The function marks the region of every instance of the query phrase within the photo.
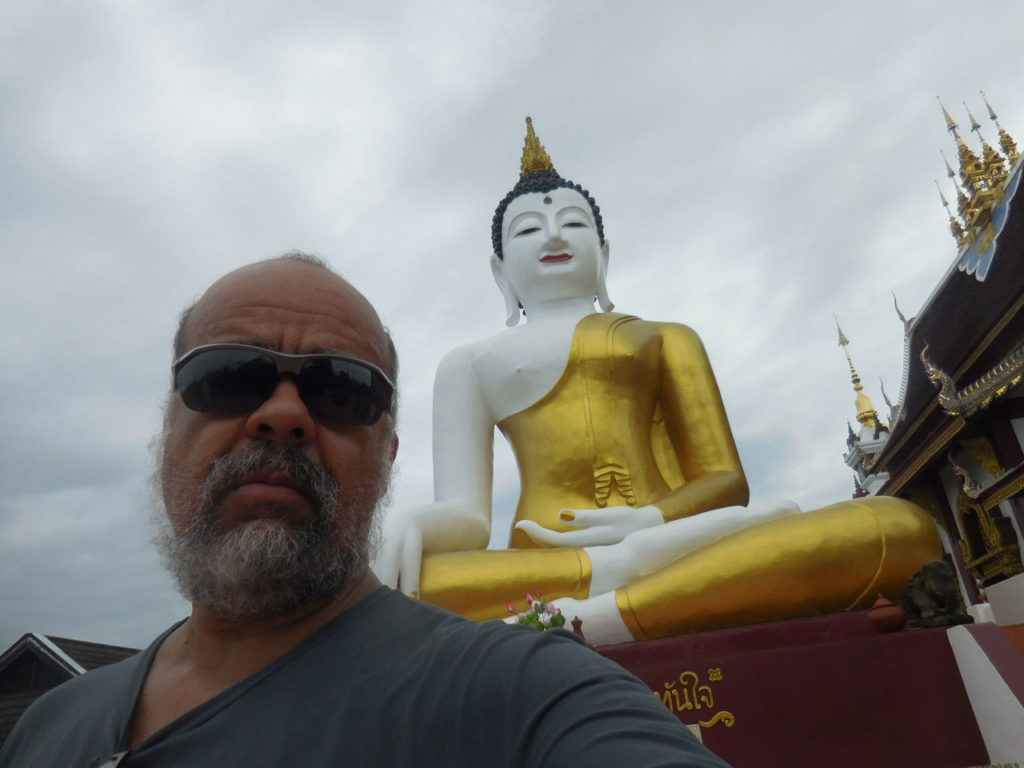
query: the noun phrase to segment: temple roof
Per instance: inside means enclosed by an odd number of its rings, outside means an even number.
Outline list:
[[[975,381],[998,365],[1024,338],[1024,194],[1019,189],[1023,163],[1017,162],[1006,182],[1006,196],[993,211],[992,245],[986,251],[984,238],[961,248],[955,260],[917,316],[910,322],[906,339],[908,368],[896,423],[891,424],[890,438],[870,469],[874,472],[888,470],[893,477],[881,492],[897,493],[911,464],[919,468],[939,449],[957,432],[956,419],[938,405],[936,388],[927,376],[920,357],[924,348],[935,367],[949,374],[959,389]]]

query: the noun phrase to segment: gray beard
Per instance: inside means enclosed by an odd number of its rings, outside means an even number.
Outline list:
[[[186,516],[175,510],[177,518],[191,520],[185,530],[175,532],[166,513],[157,515],[158,529],[153,541],[184,598],[228,619],[245,620],[283,615],[340,592],[369,567],[371,548],[376,539],[376,508],[387,490],[388,474],[342,490],[328,468],[311,462],[301,450],[268,442],[256,444],[244,453],[225,455],[214,461],[203,487],[198,511]],[[312,520],[297,526],[281,520],[264,518],[226,529],[217,508],[225,495],[247,477],[258,471],[285,472],[305,491],[312,508]],[[161,487],[157,476],[153,486]]]

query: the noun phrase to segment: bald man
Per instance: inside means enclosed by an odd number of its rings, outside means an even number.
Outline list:
[[[721,766],[637,679],[587,649],[568,633],[471,622],[381,586],[368,566],[377,508],[386,491],[398,445],[395,429],[397,355],[375,311],[357,290],[314,257],[295,253],[240,268],[217,281],[182,316],[175,340],[172,392],[167,404],[157,472],[165,509],[156,544],[193,611],[139,655],[75,679],[40,698],[22,718],[0,753],[0,767],[135,766],[263,766],[654,765]]]

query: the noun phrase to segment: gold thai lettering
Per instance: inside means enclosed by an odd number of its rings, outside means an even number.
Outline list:
[[[676,681],[671,681],[664,684],[665,689],[663,693],[656,691],[653,692],[671,712],[679,712],[692,709],[692,704],[687,700],[685,704],[680,702],[679,695],[679,689],[676,688]]]
[[[717,713],[708,721],[699,720],[699,726],[705,728],[709,728],[720,722],[727,727],[732,728],[735,724],[735,717],[732,713],[723,710]]]
[[[676,680],[663,683],[664,691],[652,691],[669,710],[675,712],[689,711],[713,708],[714,704],[713,693],[711,687],[700,683],[700,679],[697,673],[688,670],[681,673]]]
[[[714,695],[710,685],[701,683],[699,675],[691,670],[686,670],[679,674],[678,679],[664,682],[662,691],[653,690],[652,692],[671,712],[678,713],[714,709]],[[695,727],[709,728],[720,723],[730,728],[735,725],[736,718],[732,713],[724,710],[715,713],[705,720],[698,720]],[[709,668],[707,676],[709,682],[719,682],[723,680],[722,668]]]

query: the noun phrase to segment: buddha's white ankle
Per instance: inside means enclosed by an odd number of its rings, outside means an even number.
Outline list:
[[[634,638],[620,615],[615,599],[614,591],[601,594],[581,601],[570,598],[561,598],[552,602],[565,615],[567,628],[571,625],[573,618],[577,617],[582,620],[582,632],[588,644],[595,645],[603,645],[632,642]]]

